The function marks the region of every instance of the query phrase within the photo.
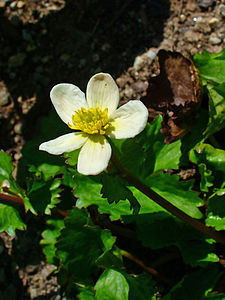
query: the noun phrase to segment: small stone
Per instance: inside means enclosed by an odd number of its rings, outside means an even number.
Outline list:
[[[18,2],[15,1],[11,2],[10,7],[12,10],[16,9],[17,5],[17,3]]]
[[[123,78],[120,77],[116,79],[116,81],[117,85],[121,88],[124,88],[126,83],[126,80]]]
[[[14,154],[14,158],[17,162],[22,156],[22,154],[20,153],[16,153]]]
[[[26,4],[22,1],[18,1],[17,3],[17,7],[20,8],[21,8]]]
[[[219,6],[219,8],[220,14],[223,15],[221,16],[225,18],[225,4],[224,6],[223,4]]]
[[[25,271],[29,274],[32,274],[33,273],[37,270],[39,266],[37,265],[28,265],[25,267]]]
[[[5,7],[6,3],[5,1],[0,1],[0,8],[4,8]]]
[[[135,59],[133,66],[135,70],[135,71],[139,71],[144,65],[145,64],[145,60],[144,60],[143,56],[137,56]]]
[[[9,94],[7,90],[3,88],[1,88],[0,91],[0,107],[4,105],[8,104]]]
[[[215,33],[212,33],[209,38],[209,42],[213,45],[219,45],[221,43],[221,39],[219,38],[218,37]]]
[[[146,53],[147,58],[148,60],[148,64],[151,65],[151,64],[154,60],[156,56],[156,51],[155,51],[151,49],[149,49]]]
[[[187,17],[183,14],[181,14],[180,17],[180,22],[183,23],[185,22],[186,18]]]
[[[214,25],[218,23],[219,23],[219,19],[218,19],[214,17],[210,19],[209,22],[210,25]]]
[[[22,123],[20,122],[18,123],[14,126],[14,129],[15,133],[20,134],[22,133]]]
[[[132,98],[131,97],[133,93],[133,89],[131,88],[129,88],[125,90],[125,94],[128,98]]]
[[[189,31],[185,32],[184,36],[187,41],[192,42],[199,42],[197,41],[201,40],[201,34],[193,31],[191,30],[187,30]]]
[[[135,82],[132,86],[132,87],[134,90],[135,91],[138,93],[140,93],[144,92],[147,88],[148,85],[144,82],[139,80],[140,81]]]
[[[198,0],[198,3],[199,7],[206,9],[214,5],[216,1],[214,0]]]
[[[197,8],[197,4],[195,0],[191,0],[187,1],[186,9],[189,11],[194,12]]]

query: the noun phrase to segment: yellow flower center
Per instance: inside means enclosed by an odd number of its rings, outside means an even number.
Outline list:
[[[99,134],[104,135],[106,131],[106,130],[109,126],[108,121],[108,108],[106,108],[102,111],[101,109],[97,107],[93,107],[89,109],[88,110],[83,107],[81,107],[81,109],[77,111],[73,116],[72,114],[72,119],[73,125],[72,125],[68,123],[68,126],[72,129],[80,130],[89,134]]]

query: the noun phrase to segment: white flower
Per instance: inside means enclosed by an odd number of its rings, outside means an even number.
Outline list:
[[[50,93],[51,100],[59,116],[69,127],[78,131],[61,136],[55,139],[41,144],[38,149],[43,150],[55,155],[59,155],[65,152],[70,152],[75,150],[81,148],[78,159],[78,172],[85,175],[97,175],[107,168],[111,155],[111,147],[105,136],[106,135],[112,138],[118,139],[131,138],[140,133],[146,126],[148,115],[148,110],[141,101],[137,100],[130,101],[124,105],[117,109],[119,102],[119,91],[114,79],[108,74],[104,73],[100,73],[93,76],[88,82],[86,95],[87,101],[85,98],[85,94],[76,86],[72,84],[68,84],[64,83],[54,86]]]

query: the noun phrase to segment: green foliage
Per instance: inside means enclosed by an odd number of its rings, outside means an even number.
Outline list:
[[[191,299],[196,300],[207,300],[211,296],[208,292],[213,288],[220,274],[219,269],[218,271],[218,266],[212,264],[207,267],[197,270],[190,274],[185,276],[176,286],[172,288],[172,289],[168,295],[162,298],[164,300],[175,300],[180,299],[187,300]],[[213,298],[216,299],[223,299],[218,295],[214,295],[219,298]]]
[[[168,173],[160,172],[148,177],[145,181],[148,185],[152,189],[171,203],[183,211],[187,214],[195,218],[201,218],[202,214],[197,207],[203,204],[203,201],[199,198],[198,193],[192,191],[192,181],[186,182],[180,182],[177,175],[172,176]]]
[[[124,275],[120,272],[116,270],[110,269],[109,269],[103,273],[98,280],[95,286],[97,299],[114,300],[126,300],[128,299],[129,289],[129,285]]]
[[[167,213],[163,212],[157,212],[159,213],[144,214],[140,214],[136,217],[132,216],[127,216],[122,219],[127,223],[136,222],[137,237],[141,240],[143,245],[152,249],[158,249],[170,246],[175,246],[179,249],[185,263],[192,265],[204,265],[208,262],[217,262],[218,258],[216,254],[212,253],[214,249],[213,245],[206,238],[206,237],[182,222],[181,222]]]
[[[9,233],[11,235],[15,234],[15,230],[17,229],[19,229],[21,230],[26,228],[26,226],[22,220],[17,209],[9,205],[4,204],[0,203],[0,232],[5,231]]]
[[[225,74],[225,49],[220,53],[210,53],[204,50],[201,54],[195,54],[194,58],[194,62],[197,67],[200,71],[200,74],[203,80],[203,83],[206,84],[207,82],[211,82],[220,84],[224,82]]]
[[[197,67],[200,71],[201,76],[203,81],[203,83],[206,87],[208,93],[209,99],[209,122],[207,127],[205,131],[205,137],[208,137],[218,131],[225,127],[225,49],[220,53],[213,53],[211,54],[204,50],[202,54],[196,54],[194,57],[194,61]]]
[[[10,156],[6,153],[0,150],[0,178],[1,192],[6,196],[8,195],[14,197],[18,197],[24,200],[27,210],[29,207],[29,203],[24,191],[16,182],[12,175],[14,168],[12,164]],[[0,232],[5,231],[11,235],[15,234],[15,229],[25,229],[26,227],[19,213],[19,207],[8,204],[4,199],[0,205]]]
[[[204,87],[204,99],[209,99],[209,110],[200,109],[192,128],[184,137],[170,144],[164,144],[164,136],[161,132],[162,116],[159,116],[136,137],[124,140],[110,140],[114,155],[106,171],[96,176],[85,176],[77,172],[79,149],[59,157],[38,150],[39,144],[64,134],[70,131],[54,112],[41,120],[39,125],[40,131],[38,136],[24,145],[21,159],[17,167],[17,180],[13,177],[14,168],[10,157],[4,152],[0,152],[0,177],[1,193],[0,214],[0,232],[6,231],[10,234],[15,234],[16,229],[25,229],[26,225],[23,221],[35,216],[24,216],[23,201],[26,214],[29,210],[36,215],[41,215],[46,222],[42,235],[41,243],[47,262],[57,266],[58,280],[64,294],[83,300],[134,300],[225,299],[224,293],[216,293],[219,277],[224,275],[218,263],[219,259],[223,260],[224,256],[221,245],[215,244],[215,240],[204,235],[183,222],[159,205],[145,194],[141,190],[151,189],[183,213],[210,227],[215,231],[225,230],[225,151],[216,140],[217,136],[224,136],[225,120],[225,51],[213,55],[205,51],[194,56],[194,61],[200,72]],[[184,168],[197,169],[197,173],[192,180],[182,180],[178,175],[180,170],[185,171]],[[5,195],[19,200],[21,208],[14,202],[7,202]],[[174,269],[176,273],[174,285],[167,284]],[[165,261],[169,252],[177,256],[171,261]],[[155,274],[154,281],[147,272]],[[142,189],[135,178],[141,181]]]
[[[60,260],[63,265],[68,271],[71,274],[79,281],[86,280],[88,276],[96,270],[96,266],[95,262],[99,256],[105,252],[110,250],[115,242],[115,238],[111,236],[108,231],[102,230],[97,226],[94,225],[89,215],[85,210],[81,210],[74,208],[69,215],[65,220],[65,228],[63,229],[56,245],[57,252],[57,256]]]

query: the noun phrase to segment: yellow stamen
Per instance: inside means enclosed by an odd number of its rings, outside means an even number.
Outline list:
[[[81,107],[81,109],[77,111],[73,116],[72,114],[72,119],[73,125],[69,124],[68,122],[68,126],[72,129],[80,130],[89,134],[97,134],[104,135],[106,131],[106,130],[109,126],[108,121],[108,108],[106,108],[102,111],[101,109],[97,107],[93,107],[89,109],[88,110],[83,107]]]

